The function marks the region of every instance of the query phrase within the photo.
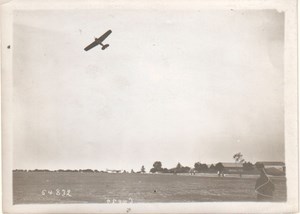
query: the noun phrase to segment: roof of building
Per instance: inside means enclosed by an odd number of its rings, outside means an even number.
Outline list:
[[[265,165],[263,166],[285,166],[285,163],[284,162],[280,162],[268,161],[260,161],[256,163],[261,163]]]
[[[222,164],[225,168],[230,168],[228,167],[233,168],[239,168],[243,167],[243,163],[239,163],[229,162],[221,162]]]

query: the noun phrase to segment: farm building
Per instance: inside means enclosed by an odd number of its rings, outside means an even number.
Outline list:
[[[117,170],[111,169],[113,170],[107,169],[106,168],[106,172],[109,173],[121,173],[122,170]]]
[[[259,161],[261,162],[257,162],[256,164],[261,163],[263,164],[265,168],[267,173],[273,175],[284,175],[285,173],[285,164],[284,162],[280,162],[264,161]]]
[[[233,174],[234,173],[239,173],[243,172],[243,164],[241,163],[226,162],[222,162],[223,167],[224,165],[224,169],[223,173]]]

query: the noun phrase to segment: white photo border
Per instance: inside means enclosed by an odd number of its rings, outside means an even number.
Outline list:
[[[2,122],[2,166],[3,212],[8,213],[129,213],[239,213],[271,213],[298,212],[299,207],[298,180],[298,98],[297,51],[297,0],[218,0],[214,1],[204,0],[191,0],[189,1],[177,0],[172,1],[168,0],[161,1],[131,0],[95,1],[73,0],[51,1],[29,0],[22,1],[11,1],[1,5],[1,69],[2,81],[1,88],[2,98],[1,97],[2,108],[1,116]],[[13,11],[18,10],[79,10],[89,9],[122,10],[131,9],[142,10],[153,9],[175,10],[179,8],[188,10],[196,7],[200,10],[226,10],[230,9],[243,10],[258,10],[273,9],[285,13],[284,62],[284,110],[285,144],[285,151],[287,186],[287,202],[272,203],[246,202],[212,202],[190,203],[149,203],[127,204],[43,204],[13,205],[12,177],[13,125],[12,121],[13,116],[10,110],[12,106],[12,74],[13,50],[7,51],[7,44],[13,44]]]

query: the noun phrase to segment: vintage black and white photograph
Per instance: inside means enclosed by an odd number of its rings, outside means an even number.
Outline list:
[[[163,203],[196,204],[215,202],[254,202],[258,204],[288,204],[288,181],[287,170],[295,169],[295,165],[289,168],[287,150],[294,150],[293,143],[287,143],[288,120],[286,116],[286,73],[285,49],[287,40],[285,11],[276,9],[241,9],[232,7],[200,9],[196,5],[188,9],[169,7],[165,4],[160,7],[144,6],[140,8],[105,7],[66,9],[43,8],[39,9],[14,9],[10,15],[12,19],[10,42],[2,44],[2,52],[8,52],[11,57],[9,105],[10,119],[9,145],[10,151],[11,194],[12,206],[25,205],[80,204],[126,205]]]

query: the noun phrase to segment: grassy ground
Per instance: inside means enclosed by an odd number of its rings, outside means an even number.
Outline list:
[[[86,203],[129,202],[137,203],[144,202],[194,202],[217,201],[256,201],[256,196],[254,189],[256,178],[222,177],[224,178],[214,177],[192,176],[154,174],[119,174],[97,173],[61,172],[13,172],[13,197],[14,204],[41,203]],[[286,201],[286,182],[285,178],[272,178],[273,183],[275,184],[274,201]]]

